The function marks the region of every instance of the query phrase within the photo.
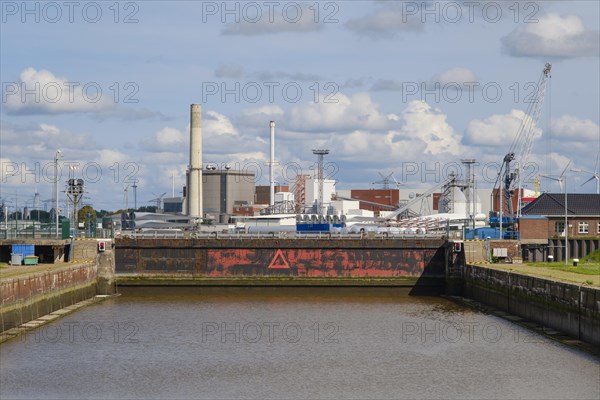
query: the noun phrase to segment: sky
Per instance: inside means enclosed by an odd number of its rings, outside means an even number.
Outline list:
[[[326,176],[337,181],[337,189],[380,188],[381,175],[393,173],[402,190],[430,188],[461,168],[460,159],[475,159],[477,186],[493,187],[499,168],[531,106],[545,62],[552,65],[538,122],[532,130],[533,146],[523,176],[523,186],[533,189],[536,175],[566,176],[568,192],[593,193],[595,181],[585,183],[598,168],[600,145],[599,3],[595,1],[444,1],[440,2],[384,1],[259,1],[255,2],[171,1],[26,2],[1,0],[0,51],[0,76],[2,83],[0,142],[0,196],[10,206],[32,204],[36,190],[43,201],[53,198],[55,154],[60,150],[60,190],[70,175],[85,179],[85,201],[98,209],[115,210],[133,205],[132,183],[137,182],[137,207],[144,205],[163,193],[181,195],[189,156],[189,104],[202,104],[203,163],[255,172],[258,184],[268,184],[269,121],[276,121],[277,183],[287,185],[299,174],[315,174],[316,162],[312,149],[330,149],[325,159]],[[540,178],[541,191],[559,192],[556,180]]]

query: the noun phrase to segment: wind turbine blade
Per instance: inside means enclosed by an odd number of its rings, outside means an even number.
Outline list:
[[[597,176],[592,176],[592,177],[583,183],[582,183],[581,187],[582,186],[591,181],[597,178],[595,177]]]
[[[569,167],[571,163],[571,161],[569,161],[567,165],[564,169],[562,173],[559,178],[562,178]],[[561,181],[561,185],[562,187],[562,183]]]

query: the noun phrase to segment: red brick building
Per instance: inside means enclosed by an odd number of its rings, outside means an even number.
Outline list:
[[[359,200],[359,208],[365,210],[369,210],[377,214],[381,211],[390,211],[398,208],[399,200],[399,189],[357,189],[355,190],[351,190],[351,198],[355,200]]]
[[[523,208],[522,212],[523,218],[519,221],[521,236],[521,240],[544,239],[564,236],[565,230],[565,195],[544,193]],[[567,215],[568,229],[567,233],[569,237],[581,236],[586,237],[600,236],[600,194],[567,194]]]

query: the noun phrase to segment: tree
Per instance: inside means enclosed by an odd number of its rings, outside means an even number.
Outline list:
[[[96,217],[99,219],[105,216],[112,214],[111,212],[103,209],[100,209],[102,210],[96,212]]]
[[[145,212],[156,213],[156,211],[157,207],[155,206],[140,206],[137,211],[140,212]]]
[[[96,212],[91,206],[87,205],[83,207],[78,211],[77,218],[78,222],[87,222],[88,220],[88,213],[90,214],[90,218],[89,220],[95,220],[96,218]]]

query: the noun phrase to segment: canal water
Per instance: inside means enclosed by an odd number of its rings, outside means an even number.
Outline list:
[[[592,356],[569,348],[491,315],[457,305],[443,298],[409,296],[407,289],[377,288],[125,288],[121,296],[93,305],[0,346],[0,398],[57,399],[103,398],[110,399],[268,399],[272,398],[303,399],[592,399],[600,398],[600,361]]]

